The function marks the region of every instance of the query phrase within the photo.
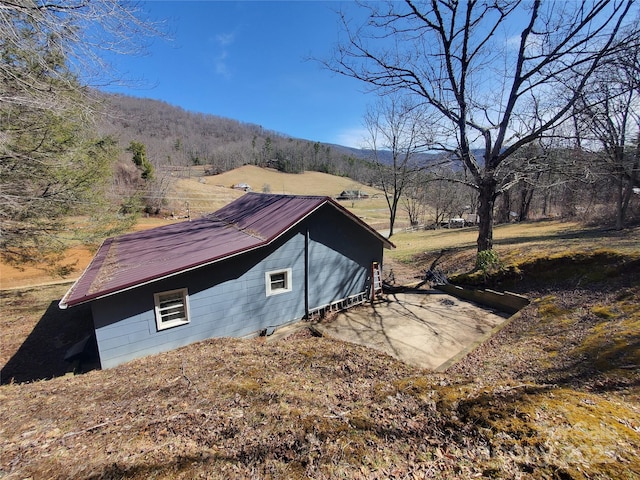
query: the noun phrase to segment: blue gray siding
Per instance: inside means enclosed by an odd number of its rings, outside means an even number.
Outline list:
[[[92,309],[102,368],[108,368],[136,358],[169,350],[211,337],[239,337],[254,334],[270,326],[278,326],[303,318],[305,314],[305,236],[309,238],[308,270],[309,274],[309,308],[313,309],[364,291],[368,288],[371,261],[382,261],[382,244],[368,233],[331,207],[325,206],[274,244],[204,267],[94,301]],[[154,308],[154,293],[187,287],[190,318],[190,323],[157,332]],[[292,291],[266,297],[265,272],[286,268],[292,268]]]
[[[101,364],[104,369],[140,357],[169,350],[207,338],[230,336],[239,337],[256,333],[265,328],[284,324],[303,317],[305,313],[304,298],[304,234],[296,233],[277,245],[247,254],[95,301],[92,305],[92,309]],[[154,308],[154,293],[170,290],[187,287],[190,318],[190,323],[157,332]],[[266,297],[265,272],[282,268],[292,268],[292,292]]]
[[[382,262],[382,243],[372,238],[371,234],[356,225],[343,215],[337,215],[333,207],[325,206],[316,213],[308,224],[310,241],[309,250],[309,309],[317,308],[365,291],[369,288],[372,261]]]

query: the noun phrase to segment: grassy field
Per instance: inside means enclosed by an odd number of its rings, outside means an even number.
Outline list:
[[[586,227],[574,222],[551,221],[529,222],[497,225],[494,230],[494,248],[498,253],[508,257],[517,257],[524,258],[538,256],[537,247],[542,247],[548,253],[570,249],[581,250],[608,247],[613,239],[616,249],[626,253],[638,252],[637,238],[626,231],[621,232]],[[391,256],[401,261],[411,261],[416,256],[430,251],[470,249],[475,247],[478,234],[476,227],[452,230],[445,229],[414,232],[401,232],[394,235],[392,240],[398,248]]]
[[[248,165],[219,175],[178,180],[173,189],[174,196],[189,198],[190,209],[197,215],[214,211],[242,195],[242,191],[231,189],[234,184],[249,184],[254,191],[261,192],[265,190],[276,194],[315,195],[337,197],[343,190],[360,190],[368,194],[369,198],[339,202],[344,206],[376,228],[388,228],[388,209],[382,191],[360,184],[346,177],[339,177],[319,172],[306,172],[299,174],[289,174]]]

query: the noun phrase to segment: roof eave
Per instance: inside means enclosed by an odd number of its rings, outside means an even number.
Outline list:
[[[108,297],[126,291],[166,279],[184,273],[208,266],[216,263],[263,247],[275,240],[275,237],[273,240],[262,242],[251,247],[239,250],[223,256],[218,257],[184,267],[156,276],[152,276],[127,285],[94,294],[87,295],[78,300],[64,303],[63,302],[73,288],[71,288],[59,303],[59,308],[64,309]]]
[[[78,284],[82,279],[86,272],[91,269],[94,263],[98,257],[97,253],[91,261],[83,271],[81,275],[76,279],[71,287],[67,291],[60,301],[59,300],[58,307],[61,309],[66,309],[70,306],[73,306],[77,303],[71,302],[70,304],[67,300]],[[112,241],[113,237],[109,237],[102,242],[98,248],[97,252],[100,252],[103,248],[106,242]]]

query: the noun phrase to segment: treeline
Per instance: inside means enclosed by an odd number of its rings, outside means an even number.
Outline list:
[[[614,228],[617,222],[619,181],[615,175],[605,171],[595,172],[591,170],[579,173],[568,169],[543,170],[521,179],[514,179],[512,187],[497,198],[494,212],[494,222],[498,224],[545,219],[561,219]],[[464,219],[466,225],[477,223],[478,192],[468,184],[465,172],[445,166],[417,171],[407,182],[405,190],[399,201],[399,224],[411,224],[436,228],[449,225],[449,218]],[[632,226],[640,223],[640,187],[635,187],[630,195],[625,215],[625,224]],[[562,149],[549,152],[566,165],[580,153],[585,157],[585,153]],[[589,160],[591,167],[602,162],[601,155],[591,152]],[[389,168],[386,175],[391,176]]]
[[[146,147],[147,158],[157,171],[169,166],[180,167],[203,165],[213,174],[220,173],[248,164],[273,168],[286,173],[300,173],[304,171],[318,171],[340,176],[346,176],[365,183],[370,183],[373,178],[373,169],[365,154],[348,148],[295,138],[259,126],[209,114],[191,112],[165,102],[122,95],[101,93],[99,96],[104,112],[99,118],[97,127],[100,135],[113,137],[122,148],[121,161],[125,163],[132,161],[126,150],[133,141],[142,144]]]

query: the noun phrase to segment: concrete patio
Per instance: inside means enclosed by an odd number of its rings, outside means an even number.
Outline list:
[[[406,363],[436,371],[445,369],[456,359],[487,339],[508,320],[508,315],[462,300],[437,290],[419,290],[408,293],[388,294],[384,300],[371,304],[369,303],[340,313],[330,320],[313,323],[313,328],[324,336],[358,344],[382,351]]]

